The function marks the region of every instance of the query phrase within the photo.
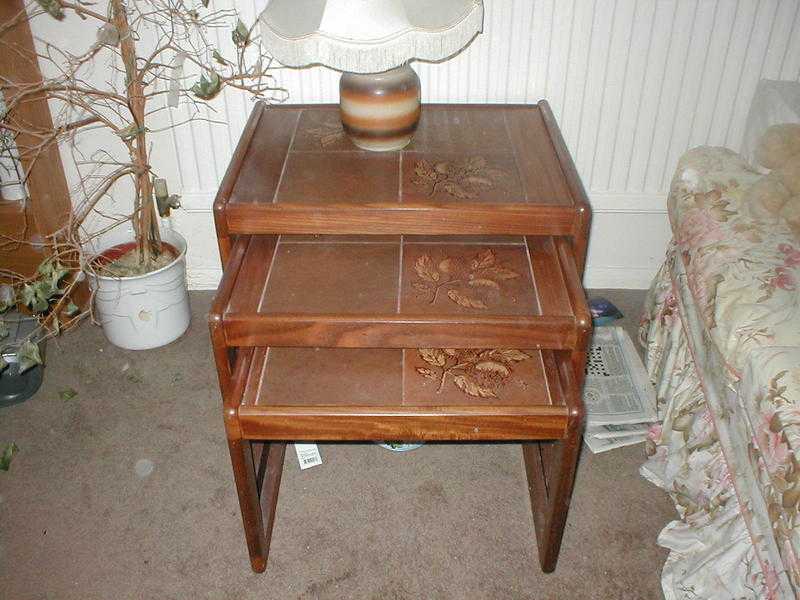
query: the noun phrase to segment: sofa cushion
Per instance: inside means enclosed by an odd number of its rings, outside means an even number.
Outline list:
[[[688,152],[680,161],[669,199],[669,213],[675,241],[686,270],[688,284],[710,338],[734,373],[739,376],[753,349],[773,346],[800,347],[800,244],[784,221],[767,223],[754,219],[744,199],[745,190],[762,176],[740,157],[727,149],[702,147]]]

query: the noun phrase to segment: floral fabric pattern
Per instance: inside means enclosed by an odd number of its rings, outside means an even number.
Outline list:
[[[796,598],[800,587],[800,295],[800,243],[783,222],[760,222],[744,202],[746,188],[761,177],[736,154],[723,148],[698,148],[687,153],[680,161],[667,203],[674,237],[665,262],[650,288],[640,330],[650,376],[657,389],[662,426],[652,431],[642,475],[669,492],[681,517],[663,530],[658,541],[671,550],[661,578],[667,599],[726,598]]]

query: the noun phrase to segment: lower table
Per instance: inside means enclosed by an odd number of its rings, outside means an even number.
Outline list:
[[[264,571],[287,441],[467,441],[520,441],[525,462],[542,569],[549,572],[555,567],[571,493],[584,416],[580,394],[585,356],[578,335],[586,332],[589,318],[567,242],[556,238],[464,238],[449,242],[412,238],[328,238],[244,236],[237,238],[209,319],[223,393],[228,439],[253,570]],[[496,341],[497,347],[415,347],[413,342],[448,342],[455,327],[457,339]],[[486,306],[492,313],[478,317],[447,291],[462,290],[465,296]],[[309,347],[311,339],[332,347]],[[484,277],[491,283],[468,284]],[[511,348],[514,341],[530,344]]]

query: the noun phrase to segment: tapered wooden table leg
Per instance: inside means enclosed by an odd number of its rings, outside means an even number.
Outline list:
[[[262,444],[261,456],[254,461],[257,467],[257,485],[260,492],[260,502],[261,514],[264,530],[264,537],[266,541],[266,551],[268,555],[273,529],[285,454],[286,442],[270,442]]]
[[[522,444],[541,568],[547,573],[554,571],[557,562],[570,501],[581,443],[581,427],[575,427],[569,438],[550,442],[528,442]]]
[[[258,475],[251,441],[240,439],[229,439],[228,442],[247,544],[252,568],[256,572],[263,572],[266,568],[285,450],[285,443],[267,443],[257,458],[259,463]]]

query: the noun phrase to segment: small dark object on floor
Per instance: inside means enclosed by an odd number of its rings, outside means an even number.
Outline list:
[[[41,385],[43,378],[43,367],[42,363],[26,369],[20,374],[17,351],[21,343],[29,337],[36,327],[36,320],[19,315],[18,319],[13,314],[3,320],[9,328],[9,335],[5,338],[2,351],[2,357],[8,365],[0,374],[0,408],[23,402],[34,395]],[[39,342],[39,353],[43,354],[44,342]]]
[[[610,301],[602,296],[588,300],[589,307],[592,317],[593,326],[602,326],[610,323],[623,317],[621,311]]]

